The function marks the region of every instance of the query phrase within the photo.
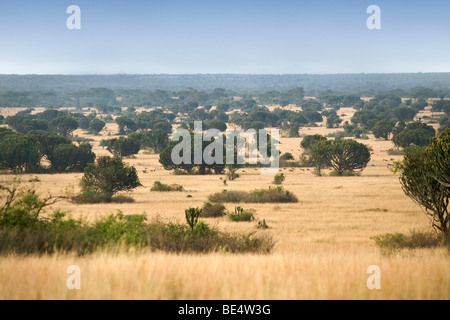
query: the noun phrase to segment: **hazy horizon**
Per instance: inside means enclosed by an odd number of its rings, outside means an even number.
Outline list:
[[[450,2],[442,0],[430,2],[420,1],[354,0],[339,2],[328,0],[315,1],[287,0],[208,1],[204,0],[182,1],[178,0],[126,1],[49,0],[43,3],[29,0],[0,3],[0,36],[3,40],[0,55],[0,74],[43,75],[178,74],[336,74],[435,73],[450,72],[450,44],[448,40]],[[81,8],[81,30],[69,30],[65,24],[70,15],[66,11],[69,6],[75,4]],[[365,24],[370,15],[366,11],[371,4],[381,7],[381,30],[369,30]]]

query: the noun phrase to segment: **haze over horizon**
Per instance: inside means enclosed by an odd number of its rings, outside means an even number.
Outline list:
[[[0,74],[84,75],[151,74],[297,74],[423,73],[450,72],[450,41],[447,41],[450,28],[450,2],[442,0],[431,1],[419,1],[349,0],[344,3],[330,0],[311,1],[295,0],[208,1],[204,0],[183,1],[179,0],[126,1],[49,0],[44,3],[28,0],[0,3],[0,35],[2,42],[0,53]],[[75,4],[81,8],[81,30],[67,30],[66,21],[70,14],[66,14],[67,7]],[[375,4],[381,8],[381,30],[369,30],[366,25],[368,7]]]

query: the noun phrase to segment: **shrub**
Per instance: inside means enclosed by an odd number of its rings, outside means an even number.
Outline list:
[[[233,181],[240,177],[241,176],[237,173],[238,167],[234,165],[227,165],[226,168],[227,168],[227,172],[226,174],[229,181]]]
[[[215,203],[207,202],[203,205],[201,217],[209,217],[213,218],[220,217],[226,215],[225,209],[226,210],[225,206],[221,203]]]
[[[263,221],[258,221],[258,223],[256,227],[259,229],[268,229],[270,228],[266,223],[265,219],[261,220]]]
[[[113,196],[113,197],[109,199],[104,195],[103,195],[91,190],[86,190],[81,193],[75,196],[71,199],[74,203],[81,204],[88,204],[111,203],[133,203],[134,199],[133,198],[122,195]]]
[[[175,191],[176,192],[180,192],[184,190],[182,185],[174,184],[169,185],[163,184],[159,181],[155,181],[152,188],[151,187],[151,191],[166,192],[171,192]]]
[[[435,247],[439,245],[440,241],[439,237],[437,237],[435,233],[427,232],[411,231],[409,235],[405,235],[400,233],[379,235],[371,238],[379,248],[382,253],[385,254],[395,253],[405,249],[428,248]]]
[[[332,170],[329,174],[329,176],[334,177],[339,177],[348,176],[346,177],[353,176],[360,176],[361,174],[361,172],[348,171],[344,171],[341,173],[337,172],[336,170]]]
[[[238,206],[237,208],[236,206],[234,212],[230,212],[226,215],[228,216],[229,220],[236,222],[249,221],[254,221],[255,219],[255,210],[253,209],[244,210],[243,208]]]
[[[288,191],[283,189],[282,187],[270,188],[268,189],[263,189],[255,190],[251,192],[251,198],[253,198],[254,202],[265,203],[295,203],[299,201],[296,196]]]
[[[404,155],[404,150],[399,148],[392,148],[388,150],[387,149],[387,154],[390,155]]]
[[[284,154],[280,156],[280,161],[285,160],[283,161],[287,161],[294,160],[294,156],[290,153],[284,153]]]
[[[284,174],[282,173],[275,175],[274,178],[273,183],[279,185],[280,185],[284,182],[285,178]]]
[[[111,157],[104,156],[99,158],[95,164],[90,164],[86,167],[84,175],[81,182],[83,193],[87,193],[90,195],[100,195],[105,198],[105,202],[110,202],[112,198],[117,192],[124,191],[130,191],[141,185],[135,168],[126,165],[120,157],[111,158]]]
[[[4,255],[13,254],[52,254],[56,252],[68,252],[83,255],[89,254],[99,250],[118,250],[132,247],[138,249],[160,250],[165,252],[190,253],[224,252],[239,253],[258,253],[265,254],[270,253],[274,245],[273,240],[267,236],[257,236],[253,234],[231,234],[212,229],[205,223],[197,220],[201,210],[193,208],[186,210],[189,225],[166,223],[156,220],[148,222],[146,215],[125,215],[121,212],[102,218],[91,224],[82,219],[73,219],[58,210],[45,219],[40,216],[41,209],[49,204],[46,199],[43,200],[33,192],[17,193],[15,188],[10,189],[2,188],[10,192],[10,200],[0,213],[0,254]]]
[[[265,189],[255,190],[251,192],[237,191],[229,191],[225,190],[219,193],[212,194],[208,197],[209,201],[213,202],[234,203],[295,203],[299,201],[296,196],[288,191],[283,189],[282,187],[270,188],[269,189]]]

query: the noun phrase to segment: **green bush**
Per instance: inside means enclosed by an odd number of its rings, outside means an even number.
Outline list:
[[[293,194],[279,186],[275,188],[263,189],[255,190],[251,192],[237,191],[229,191],[225,190],[221,192],[210,195],[208,198],[210,202],[235,203],[294,203],[298,202],[297,197]]]
[[[242,207],[235,207],[235,211],[233,212],[228,212],[227,216],[230,221],[238,222],[247,221],[254,221],[255,219],[255,210],[253,209],[244,210]]]
[[[159,250],[167,252],[186,253],[226,252],[237,253],[270,253],[274,245],[273,241],[270,237],[251,234],[232,234],[223,232],[210,228],[204,221],[197,221],[202,211],[198,208],[190,208],[185,211],[187,224],[165,223],[158,220],[148,222],[146,215],[125,215],[121,212],[100,219],[92,223],[88,223],[83,219],[74,219],[68,216],[63,212],[57,211],[45,218],[41,216],[42,210],[47,206],[54,203],[51,197],[42,199],[33,191],[20,191],[16,186],[8,187],[0,186],[0,191],[8,193],[6,204],[0,208],[0,255],[17,254],[33,254],[74,253],[80,255],[90,254],[98,250],[120,250],[132,247],[141,250]]]
[[[344,177],[357,176],[361,176],[361,172],[348,171],[344,171],[340,173],[335,170],[332,170],[329,174],[329,176],[334,177]]]
[[[290,153],[289,152],[287,153],[283,153],[285,154],[281,155],[279,159],[281,160],[279,161],[288,161],[295,160],[294,156]]]
[[[155,181],[152,188],[151,187],[151,191],[166,192],[171,192],[175,191],[176,192],[180,192],[184,190],[183,187],[183,186],[176,184],[168,185],[164,184],[159,181]]]
[[[273,183],[277,185],[281,185],[284,182],[285,178],[284,174],[282,173],[275,175],[274,178]]]
[[[398,233],[391,234],[389,233],[381,235],[376,236],[371,238],[383,254],[388,254],[397,252],[405,249],[428,248],[436,247],[441,243],[441,239],[437,237],[435,233],[429,232],[411,231],[409,235]]]
[[[226,210],[225,206],[221,203],[217,203],[205,202],[202,209],[201,217],[209,217],[213,218],[220,217],[226,215],[225,209]]]

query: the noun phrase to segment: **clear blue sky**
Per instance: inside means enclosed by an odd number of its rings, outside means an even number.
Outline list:
[[[53,0],[47,1],[25,0],[0,0],[0,74],[59,74],[172,73],[251,73],[256,74],[333,73],[438,72],[450,72],[450,0],[411,1],[401,0],[214,0],[141,0],[116,1],[112,0]],[[367,7],[373,4],[381,6],[382,30],[367,30]],[[67,30],[67,7],[74,4],[81,8],[81,30]]]

